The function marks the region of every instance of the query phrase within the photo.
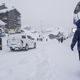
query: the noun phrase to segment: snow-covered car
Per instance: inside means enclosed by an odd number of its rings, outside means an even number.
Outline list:
[[[9,37],[7,41],[7,44],[11,51],[18,50],[27,50],[31,48],[36,48],[36,43],[34,39],[35,38],[33,38],[29,35],[23,34],[19,34],[21,35],[16,35],[12,37]]]

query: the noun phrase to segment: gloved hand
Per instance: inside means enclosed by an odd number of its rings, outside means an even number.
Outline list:
[[[72,44],[71,47],[72,52],[74,50]]]
[[[71,46],[71,50],[74,51],[74,50]]]

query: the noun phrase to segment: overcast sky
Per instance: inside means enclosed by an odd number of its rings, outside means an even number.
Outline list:
[[[69,30],[74,26],[72,23],[73,15],[73,11],[76,5],[79,0],[0,0],[0,4],[3,3],[5,3],[8,7],[12,7],[13,6],[18,9],[18,10],[21,14],[21,16],[22,26],[31,25],[31,26],[36,28],[40,27],[41,24],[43,29],[54,28],[58,27],[63,28],[68,31]]]

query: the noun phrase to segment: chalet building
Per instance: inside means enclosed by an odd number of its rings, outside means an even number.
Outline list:
[[[3,9],[5,10],[1,10],[0,13],[0,19],[7,24],[5,24],[5,32],[7,32],[7,33],[11,31],[18,32],[19,29],[20,31],[21,25],[21,15],[18,11],[17,9],[13,9],[9,10],[10,9]]]

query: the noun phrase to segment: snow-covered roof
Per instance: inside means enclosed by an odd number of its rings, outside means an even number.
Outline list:
[[[8,9],[2,9],[4,10],[0,10],[0,13],[4,13],[8,11]]]
[[[0,10],[0,13],[5,13],[6,12],[14,9],[12,6],[11,8],[7,8],[7,9]]]
[[[0,21],[0,25],[5,25],[7,23],[4,23],[1,19]]]

